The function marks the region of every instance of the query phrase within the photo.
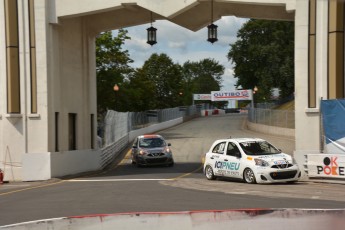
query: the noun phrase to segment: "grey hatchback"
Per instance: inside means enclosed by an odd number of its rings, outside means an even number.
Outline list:
[[[139,168],[141,166],[156,165],[162,165],[173,166],[174,164],[173,156],[170,148],[171,144],[166,142],[161,135],[153,134],[148,135],[142,135],[137,137],[133,143],[131,156],[132,164],[136,164]]]

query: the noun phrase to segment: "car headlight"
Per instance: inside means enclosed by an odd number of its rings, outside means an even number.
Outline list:
[[[171,153],[171,151],[169,147],[165,147],[165,153]]]
[[[139,155],[143,156],[143,155],[147,154],[147,152],[141,149],[139,152]]]
[[[255,165],[261,166],[265,167],[270,165],[269,164],[267,161],[260,159],[254,159],[255,163]]]

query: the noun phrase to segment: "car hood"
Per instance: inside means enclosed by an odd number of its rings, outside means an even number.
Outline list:
[[[145,152],[150,153],[159,153],[164,152],[165,148],[166,147],[159,147],[155,148],[142,148]]]
[[[286,164],[287,162],[292,164],[292,157],[290,155],[283,153],[278,153],[280,154],[265,155],[254,157],[254,159],[261,159],[266,161],[271,165],[277,165]]]

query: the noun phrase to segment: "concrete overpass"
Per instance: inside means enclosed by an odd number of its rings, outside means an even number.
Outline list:
[[[152,11],[154,20],[167,20],[196,32],[210,23],[210,0],[74,0],[4,0],[0,5],[0,44],[5,44],[0,50],[0,63],[0,168],[5,168],[5,180],[21,180],[27,172],[38,175],[36,178],[24,178],[28,180],[44,179],[67,173],[65,165],[72,167],[82,163],[92,171],[95,167],[95,156],[101,151],[96,148],[97,104],[96,91],[95,37],[103,31],[138,25],[150,22]],[[295,157],[302,163],[304,154],[311,153],[318,153],[320,144],[319,117],[319,98],[344,98],[344,2],[333,0],[329,1],[319,0],[214,0],[214,19],[232,15],[239,17],[281,20],[293,20],[295,24],[295,74],[296,146]],[[39,175],[44,170],[45,175]]]

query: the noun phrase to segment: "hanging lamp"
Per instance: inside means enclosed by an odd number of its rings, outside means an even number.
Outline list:
[[[157,29],[152,26],[153,19],[152,16],[152,11],[151,13],[151,27],[147,28],[147,43],[151,45],[152,46],[157,43],[156,38],[156,33]]]
[[[211,24],[207,26],[208,30],[208,37],[207,41],[211,42],[212,44],[217,41],[218,41],[217,34],[217,28],[218,26],[214,24],[213,23],[213,0],[211,2]]]

